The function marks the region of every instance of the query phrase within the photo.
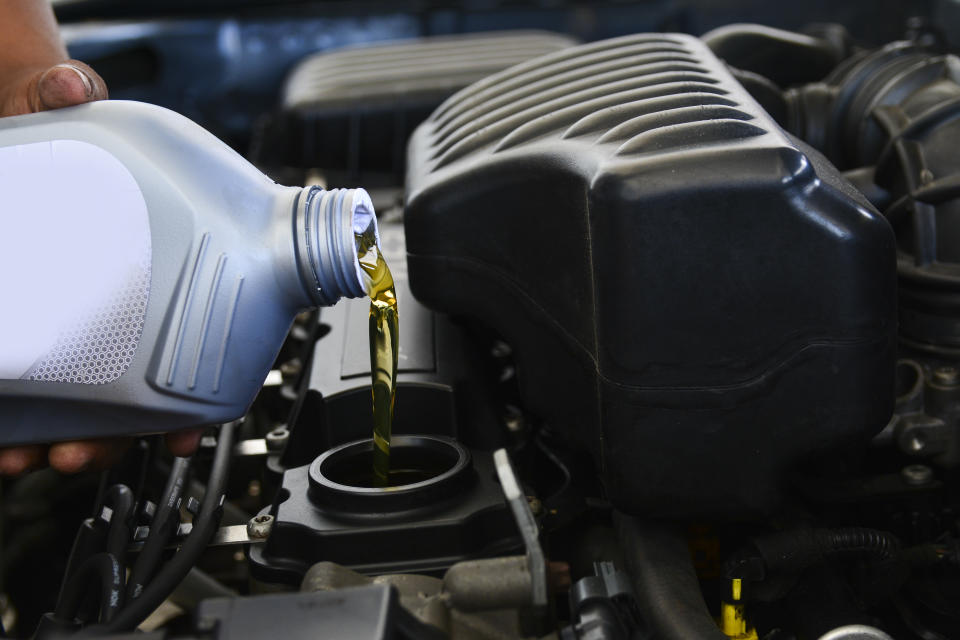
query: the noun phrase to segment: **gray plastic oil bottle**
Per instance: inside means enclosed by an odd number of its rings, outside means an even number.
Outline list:
[[[365,191],[278,186],[208,132],[182,116],[161,108],[134,102],[108,101],[0,120],[0,445],[162,431],[226,421],[242,416],[259,390],[298,310],[335,303],[339,298],[366,295],[356,256],[355,233],[377,230],[373,207]]]

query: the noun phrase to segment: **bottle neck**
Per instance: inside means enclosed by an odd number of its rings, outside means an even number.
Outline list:
[[[304,187],[297,200],[295,226],[298,270],[311,299],[317,306],[330,306],[343,297],[356,298],[366,295],[363,275],[357,256],[357,236],[373,232],[379,247],[379,238],[375,212],[369,196],[364,189],[340,189],[326,190],[316,186]]]

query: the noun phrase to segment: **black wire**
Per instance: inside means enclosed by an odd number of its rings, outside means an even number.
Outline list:
[[[130,522],[135,508],[135,502],[133,494],[127,486],[120,484],[104,487],[102,481],[97,502],[98,514],[93,518],[89,518],[82,523],[72,546],[63,580],[57,600],[57,608],[64,599],[67,587],[78,573],[80,567],[97,552],[101,552],[105,548],[119,564],[119,575],[125,576],[125,568],[123,562],[131,536]],[[99,515],[105,505],[111,509],[110,521],[106,531]],[[101,479],[107,477],[101,474]]]
[[[112,511],[107,537],[107,552],[111,553],[121,564],[131,539],[131,522],[135,506],[135,500],[134,495],[130,488],[122,484],[115,484],[108,489],[104,498],[104,504],[110,507]]]
[[[79,637],[86,637],[132,630],[164,601],[197,562],[218,528],[222,513],[222,506],[232,453],[234,432],[237,422],[230,422],[221,427],[216,450],[206,490],[198,513],[193,522],[193,529],[184,542],[180,550],[143,589],[139,597],[129,603],[108,623],[87,628],[80,632]]]
[[[100,588],[100,620],[105,623],[110,622],[121,608],[123,600],[123,573],[119,561],[111,553],[103,552],[92,556],[81,564],[65,586],[54,613],[55,618],[68,622],[74,619],[84,599],[88,594],[87,587],[92,578],[97,578]]]
[[[129,576],[127,590],[127,599],[132,600],[138,598],[145,585],[153,575],[159,565],[166,545],[180,524],[179,504],[189,471],[190,458],[175,458],[147,538]]]
[[[109,485],[109,470],[105,470],[99,474],[98,485],[92,513],[91,514],[92,518],[96,518],[100,515],[107,489]]]
[[[78,530],[71,548],[57,600],[58,604],[62,599],[65,588],[75,574],[80,565],[95,552],[101,551],[105,548],[106,530],[101,519],[92,517],[84,520]]]

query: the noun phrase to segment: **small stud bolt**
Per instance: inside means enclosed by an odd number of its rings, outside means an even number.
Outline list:
[[[248,535],[252,538],[261,539],[268,537],[272,527],[274,519],[272,515],[262,514],[252,518],[248,521],[247,528]]]
[[[269,451],[274,452],[283,450],[289,438],[290,434],[289,430],[283,426],[279,426],[266,434],[265,439],[266,446]]]
[[[921,464],[914,464],[904,467],[901,471],[901,477],[907,485],[914,486],[924,486],[930,484],[934,478],[933,470],[929,466]]]
[[[960,382],[960,369],[953,366],[940,366],[935,369],[933,373],[933,380],[935,384],[943,386],[957,386]]]
[[[534,496],[527,495],[527,500],[531,510],[534,516],[539,516],[543,514],[544,510],[543,504],[540,499]]]

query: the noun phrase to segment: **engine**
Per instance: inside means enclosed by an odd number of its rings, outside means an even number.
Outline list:
[[[151,638],[227,640],[279,635],[310,638],[877,640],[960,638],[960,547],[956,471],[960,462],[960,240],[956,146],[960,116],[960,62],[934,27],[915,22],[892,44],[858,42],[838,24],[821,24],[799,33],[742,23],[704,34],[638,33],[580,43],[574,35],[522,30],[425,38],[304,55],[275,69],[271,107],[222,119],[222,135],[279,182],[361,181],[372,186],[383,254],[393,270],[401,322],[391,464],[403,481],[381,489],[362,480],[372,458],[367,300],[353,300],[299,315],[259,396],[243,420],[208,430],[193,458],[172,458],[153,435],[136,439],[122,460],[101,473],[62,477],[47,469],[3,482],[1,619],[11,637],[128,637],[137,627]],[[67,28],[72,53],[109,68],[121,53],[175,46],[164,29],[103,41],[96,29]],[[221,28],[241,44],[264,34],[241,21]],[[149,98],[110,76],[123,97]]]

